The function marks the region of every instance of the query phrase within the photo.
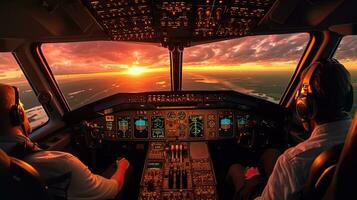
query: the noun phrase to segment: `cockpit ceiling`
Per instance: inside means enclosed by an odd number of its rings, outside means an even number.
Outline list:
[[[357,23],[356,0],[332,0],[328,1],[316,0],[197,0],[193,1],[185,0],[177,1],[157,0],[29,0],[13,0],[9,1],[0,1],[0,51],[12,51],[26,42],[44,43],[51,42],[103,40],[129,41],[161,44],[165,46],[176,45],[188,46],[251,35],[277,34],[303,32],[320,31],[329,29],[338,33],[356,34],[355,28]]]
[[[131,1],[123,0],[84,0],[85,5],[88,7],[92,14],[112,40],[125,41],[159,42],[165,45],[172,43],[180,43],[187,46],[191,42],[201,42],[239,37],[243,36],[250,35],[259,22],[266,14],[276,0],[213,0],[185,1],[165,1],[135,0]]]

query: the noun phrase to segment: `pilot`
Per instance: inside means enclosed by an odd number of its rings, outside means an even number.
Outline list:
[[[351,119],[347,113],[351,110],[353,102],[353,89],[350,80],[350,75],[344,66],[334,59],[328,59],[322,62],[315,62],[302,72],[302,80],[295,98],[296,114],[301,121],[303,126],[310,134],[309,138],[297,145],[286,150],[283,154],[279,156],[271,173],[267,173],[263,170],[257,170],[257,168],[249,168],[246,171],[241,164],[237,164],[232,165],[227,175],[227,179],[232,183],[235,192],[234,199],[300,199],[304,185],[307,179],[311,165],[314,160],[321,152],[344,142],[351,123]],[[277,151],[268,150],[274,153],[267,153],[263,160],[270,160],[271,163],[277,156]],[[268,179],[265,185],[266,179]]]
[[[24,160],[37,169],[41,177],[49,184],[49,194],[57,198],[68,199],[111,199],[116,198],[118,193],[122,190],[124,184],[126,172],[129,166],[129,162],[125,159],[117,160],[116,163],[117,169],[110,179],[105,178],[99,175],[94,174],[76,157],[69,153],[58,151],[48,151],[40,149],[36,144],[31,142],[27,135],[31,132],[31,128],[28,119],[20,101],[18,91],[16,87],[0,84],[0,148],[10,155]]]

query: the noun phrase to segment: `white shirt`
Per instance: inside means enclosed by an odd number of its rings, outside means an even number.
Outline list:
[[[69,153],[58,151],[37,151],[25,157],[24,160],[34,167],[39,173],[42,179],[47,182],[51,179],[70,174],[70,178],[68,176],[59,182],[58,179],[49,186],[49,192],[53,195],[59,194],[61,196],[67,195],[67,199],[72,200],[87,200],[114,199],[118,192],[118,184],[116,180],[108,179],[98,175],[91,173],[87,166],[82,163],[78,158]],[[29,139],[21,135],[13,135],[9,134],[0,136],[0,148],[10,151],[15,146],[20,143],[23,143]]]
[[[302,190],[305,184],[311,166],[313,161],[321,152],[330,148],[338,144],[344,143],[347,134],[351,123],[351,118],[330,123],[323,124],[316,127],[311,134],[310,138],[294,147],[288,149],[278,158],[273,171],[262,193],[261,197],[256,198],[256,200],[262,200],[296,199],[300,199]]]
[[[87,166],[82,163],[79,159],[71,154],[65,152],[55,151],[41,151],[26,157],[26,161],[34,167],[39,173],[41,177],[46,180],[47,179],[65,174],[66,173],[71,172],[71,178],[67,192],[67,200],[88,200],[111,199],[115,198],[118,192],[118,185],[117,181],[110,179],[105,178],[101,176],[91,173]]]

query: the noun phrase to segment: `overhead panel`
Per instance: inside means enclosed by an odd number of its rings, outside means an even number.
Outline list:
[[[111,39],[121,41],[157,42],[165,45],[173,43],[180,43],[187,46],[194,42],[208,42],[212,40],[226,39],[245,36],[254,33],[254,29],[259,21],[262,19],[271,7],[275,0],[213,0],[187,1],[169,1],[157,0],[153,1],[145,0],[83,0],[84,3]]]

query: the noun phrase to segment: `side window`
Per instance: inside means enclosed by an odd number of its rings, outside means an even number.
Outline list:
[[[352,117],[355,112],[357,107],[357,35],[353,35],[349,36],[345,36],[342,40],[336,52],[334,57],[341,63],[343,64],[350,73],[351,75],[351,80],[354,92],[354,100],[353,107],[351,111],[351,115]]]
[[[15,86],[19,89],[19,93],[20,99],[24,107],[26,113],[29,119],[29,121],[33,129],[37,128],[46,123],[49,119],[45,111],[39,102],[35,94],[30,85],[16,61],[12,54],[8,52],[4,53],[0,53],[0,83],[10,85]]]

